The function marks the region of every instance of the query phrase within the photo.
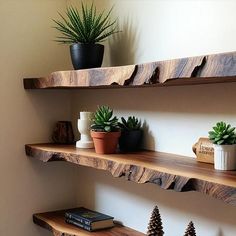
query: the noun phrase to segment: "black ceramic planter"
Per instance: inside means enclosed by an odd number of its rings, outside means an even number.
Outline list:
[[[82,69],[92,68],[101,67],[103,59],[104,49],[104,45],[98,44],[84,44],[76,43],[78,44],[74,44],[70,45],[70,51],[72,63],[75,70]]]
[[[140,149],[140,147],[142,136],[142,130],[134,130],[132,131],[122,131],[121,136],[119,140],[119,148],[121,152],[124,152],[135,151],[139,149]]]

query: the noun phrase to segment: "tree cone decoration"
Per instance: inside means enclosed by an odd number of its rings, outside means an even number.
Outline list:
[[[163,236],[164,234],[162,223],[162,222],[158,207],[156,205],[152,212],[151,217],[149,222],[147,236]]]
[[[185,236],[196,236],[196,233],[194,225],[192,221],[191,221],[188,226],[184,235]]]

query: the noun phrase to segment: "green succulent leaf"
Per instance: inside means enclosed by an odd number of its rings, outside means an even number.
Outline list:
[[[106,106],[100,106],[96,111],[94,116],[93,123],[91,126],[91,129],[96,131],[111,132],[119,130],[118,119],[115,115],[113,118],[113,111],[110,107]],[[83,10],[86,12],[86,9]]]
[[[217,122],[216,127],[215,125],[212,129],[214,130],[208,132],[209,136],[209,139],[215,144],[221,145],[234,144],[236,143],[236,138],[235,127],[231,127],[231,125],[226,123],[222,121],[221,122]]]
[[[134,116],[129,116],[127,119],[127,120],[123,117],[121,117],[121,122],[119,122],[119,127],[123,130],[127,131],[136,130],[140,130],[141,128],[141,121],[139,120]]]
[[[216,142],[218,145],[222,145],[224,142],[224,140],[220,140]]]
[[[104,129],[106,132],[110,132],[111,131],[111,127],[109,126],[105,126]]]

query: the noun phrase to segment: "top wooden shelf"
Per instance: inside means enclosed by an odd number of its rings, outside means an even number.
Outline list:
[[[74,146],[70,145],[40,144],[25,145],[27,155],[45,162],[54,161],[65,161],[74,163],[80,165],[108,171],[115,177],[120,177],[125,176],[127,180],[133,181],[139,183],[146,183],[148,182],[156,184],[160,186],[164,189],[172,189],[179,192],[190,191],[197,191],[211,196],[236,206],[236,171],[220,171],[214,170],[213,164],[200,163],[192,158],[185,157],[177,155],[159,152],[145,151],[126,154],[118,154],[106,155],[96,154],[93,149],[79,149]]]
[[[194,57],[185,58],[148,63],[136,65],[132,65],[116,67],[99,68],[87,69],[83,70],[63,71],[54,72],[48,76],[43,78],[28,78],[24,79],[24,89],[46,89],[87,88],[118,88],[151,87],[159,87],[174,86],[206,84],[219,83],[236,82],[236,52],[228,52],[230,53],[225,53]]]

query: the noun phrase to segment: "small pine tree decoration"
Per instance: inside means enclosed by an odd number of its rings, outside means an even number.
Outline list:
[[[152,212],[148,227],[147,236],[163,236],[164,234],[162,223],[162,222],[158,207],[156,205]]]
[[[188,226],[184,235],[185,236],[196,236],[196,233],[194,225],[192,221],[191,221]]]

